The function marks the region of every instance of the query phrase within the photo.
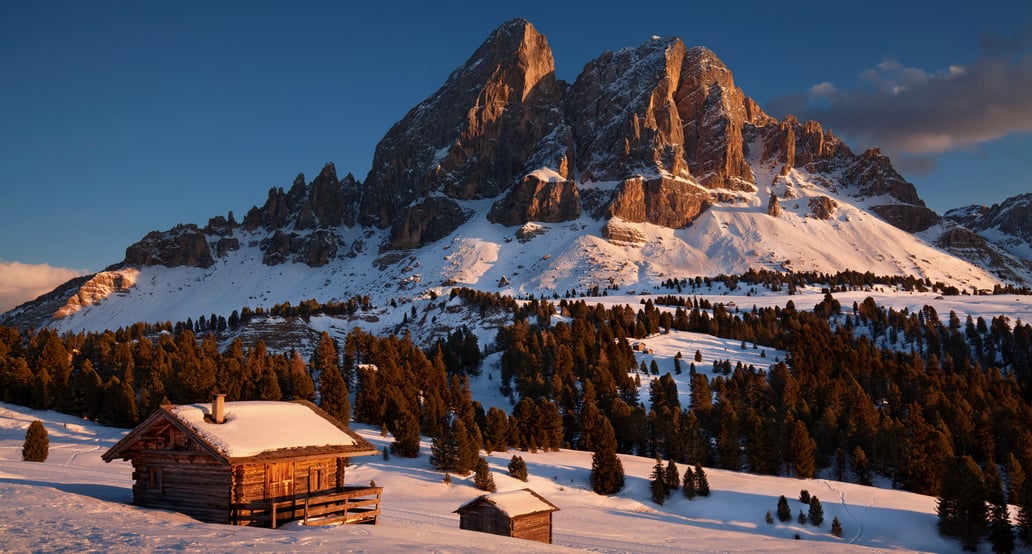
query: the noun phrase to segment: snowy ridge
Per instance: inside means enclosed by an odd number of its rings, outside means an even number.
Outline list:
[[[293,262],[270,266],[262,264],[261,232],[234,231],[242,246],[206,268],[146,266],[134,271],[136,284],[95,305],[85,306],[62,318],[55,318],[51,326],[61,331],[97,331],[129,326],[136,322],[183,321],[212,313],[225,316],[244,307],[268,307],[285,302],[346,300],[357,295],[368,295],[373,306],[423,299],[462,286],[517,296],[563,294],[571,289],[582,293],[589,288],[654,291],[665,279],[746,272],[749,268],[782,271],[814,271],[832,273],[844,270],[869,271],[877,275],[909,275],[954,285],[964,291],[991,290],[998,280],[983,269],[955,257],[865,211],[865,202],[831,189],[804,170],[795,169],[777,185],[755,192],[727,192],[731,200],[714,204],[687,228],[675,229],[644,223],[619,222],[643,236],[643,243],[634,245],[608,241],[601,236],[604,223],[585,214],[575,221],[537,224],[533,236],[525,241],[516,239],[518,228],[489,223],[485,215],[491,199],[462,203],[474,216],[447,237],[418,249],[380,255],[373,246],[384,240],[387,231],[341,228],[342,241],[360,240],[369,246],[349,257],[338,257],[321,269]],[[837,205],[830,219],[816,219],[810,211],[808,199],[829,196]],[[793,197],[781,199],[782,215],[769,217],[765,207],[771,193],[782,195],[790,184]],[[757,167],[759,182],[773,182],[773,167]]]

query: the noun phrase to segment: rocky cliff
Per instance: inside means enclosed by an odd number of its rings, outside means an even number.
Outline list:
[[[230,216],[213,218],[205,228],[185,224],[164,232],[153,232],[128,248],[124,264],[207,267],[247,244],[259,246],[264,264],[301,263],[320,268],[339,257],[354,257],[378,228],[383,230],[373,247],[382,252],[416,249],[447,236],[475,215],[468,201],[490,199],[487,221],[513,228],[531,222],[557,223],[579,219],[584,212],[597,219],[617,218],[621,222],[602,234],[629,244],[627,223],[647,223],[676,229],[688,226],[710,207],[723,203],[748,203],[752,194],[776,218],[783,211],[776,195],[793,198],[793,181],[820,182],[827,195],[809,201],[811,216],[826,219],[835,216],[836,197],[862,203],[865,209],[899,228],[915,234],[934,228],[941,220],[877,148],[857,154],[819,122],[769,116],[735,84],[730,69],[708,48],[687,46],[680,39],[654,37],[637,46],[605,53],[587,63],[572,85],[556,79],[553,55],[546,39],[527,20],[517,19],[503,23],[436,91],[392,127],[376,147],[372,167],[363,183],[349,174],[339,179],[331,162],[309,183],[299,174],[288,189],[272,187],[263,206],[252,208],[239,224]],[[954,220],[970,228],[1014,229],[1016,240],[1028,242],[1027,218],[1021,210],[1002,211],[994,207],[954,214]],[[244,240],[239,230],[255,235]]]

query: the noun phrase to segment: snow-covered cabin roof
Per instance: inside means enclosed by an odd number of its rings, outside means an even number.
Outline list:
[[[241,401],[224,403],[225,422],[218,424],[211,421],[211,404],[163,406],[104,454],[103,459],[108,462],[115,458],[130,458],[135,445],[151,431],[164,422],[170,423],[192,437],[205,450],[228,463],[255,458],[263,459],[315,455],[337,455],[356,456],[376,454],[375,447],[311,403],[303,401],[286,402],[266,401]]]
[[[554,505],[530,489],[521,489],[512,491],[482,495],[458,508],[455,512],[460,513],[464,511],[474,509],[483,502],[490,503],[507,516],[511,518],[543,512],[559,511],[558,507]]]

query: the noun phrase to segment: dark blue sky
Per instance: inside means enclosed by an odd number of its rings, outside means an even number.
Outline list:
[[[239,220],[253,204],[262,204],[269,186],[288,186],[299,171],[311,180],[326,161],[364,180],[377,140],[414,105],[437,89],[499,23],[523,16],[547,37],[555,55],[558,77],[572,82],[585,63],[605,51],[638,45],[652,35],[679,36],[688,44],[708,46],[730,67],[740,88],[778,118],[788,109],[822,120],[856,150],[880,144],[934,210],[1000,200],[1032,189],[1032,5],[1028,2],[861,2],[850,5],[824,2],[593,2],[575,6],[560,2],[438,2],[347,3],[343,2],[72,2],[0,1],[0,223],[0,260],[95,271],[124,258],[124,248],[147,233],[233,211]]]

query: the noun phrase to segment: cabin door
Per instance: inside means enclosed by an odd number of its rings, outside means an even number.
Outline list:
[[[266,494],[267,499],[286,497],[294,495],[294,470],[293,463],[278,463],[268,464],[266,470],[266,477],[267,481]]]

